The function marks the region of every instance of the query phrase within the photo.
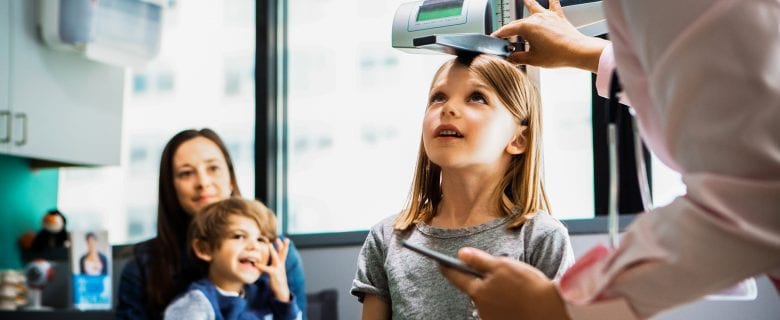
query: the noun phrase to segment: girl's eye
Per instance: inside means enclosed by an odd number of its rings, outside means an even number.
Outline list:
[[[211,165],[213,166],[209,166],[208,168],[211,172],[215,172],[220,170],[220,167],[216,165]]]
[[[479,93],[474,93],[469,97],[469,101],[472,102],[484,104],[488,103],[486,102],[487,100],[483,94]]]
[[[233,240],[234,239],[242,240],[246,238],[246,236],[242,234],[234,234],[233,236]]]
[[[441,103],[445,101],[446,101],[446,97],[443,94],[439,93],[438,93],[431,96],[429,101],[429,105],[432,104],[437,103]]]

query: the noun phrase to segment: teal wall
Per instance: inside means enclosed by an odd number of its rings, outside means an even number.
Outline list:
[[[21,260],[19,248],[17,242],[21,235],[30,231],[36,232],[40,229],[42,216],[49,210],[57,206],[58,169],[30,169],[28,159],[4,155],[0,155],[0,269],[21,268]]]

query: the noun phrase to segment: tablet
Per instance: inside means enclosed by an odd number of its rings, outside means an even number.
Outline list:
[[[400,240],[403,246],[417,253],[434,260],[443,265],[480,278],[484,278],[484,274],[468,266],[463,262],[457,258],[446,255],[421,245],[408,242],[404,240]]]

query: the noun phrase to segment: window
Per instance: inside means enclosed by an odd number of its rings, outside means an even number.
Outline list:
[[[111,243],[132,243],[155,236],[156,228],[158,170],[161,153],[166,142],[176,133],[184,129],[210,127],[223,138],[233,159],[240,189],[245,196],[254,195],[254,108],[255,2],[250,0],[211,1],[171,1],[165,10],[162,43],[159,57],[142,68],[128,70],[125,110],[123,121],[123,157],[121,166],[104,168],[65,168],[60,170],[58,206],[68,218],[68,229],[108,229]]]
[[[540,70],[540,92],[542,100],[545,181],[553,215],[560,219],[585,219],[594,217],[594,181],[592,119],[591,96],[591,72],[568,68]],[[560,85],[565,83],[565,87]]]
[[[284,97],[280,102],[285,118],[277,152],[280,159],[286,160],[277,196],[281,203],[276,207],[287,219],[286,232],[295,235],[366,230],[383,218],[398,213],[405,204],[413,175],[420,138],[420,130],[430,82],[437,68],[453,56],[409,54],[391,47],[389,32],[395,10],[402,1],[331,1],[286,1],[286,37],[277,43],[284,43],[280,84]],[[569,69],[541,71],[541,91],[544,106],[545,176],[554,214],[560,218],[593,218],[593,156],[591,128],[591,73]],[[561,94],[561,83],[566,83],[566,94]]]
[[[414,169],[430,79],[438,66],[450,57],[442,55],[412,55],[391,48],[388,34],[396,3],[391,1],[295,1],[289,2],[287,46],[287,145],[286,206],[288,210],[288,232],[294,234],[365,230],[382,218],[397,213],[406,199]]]
[[[663,164],[657,157],[653,156],[650,164],[652,168],[652,175],[651,179],[652,183],[652,191],[653,207],[659,207],[670,203],[677,197],[686,194],[686,187],[682,181],[680,174]]]

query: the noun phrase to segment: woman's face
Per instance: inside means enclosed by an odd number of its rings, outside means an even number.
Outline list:
[[[199,213],[202,208],[211,203],[228,198],[232,192],[230,173],[224,155],[215,143],[204,137],[196,137],[181,144],[174,154],[173,161],[173,178],[178,200],[184,210],[191,215]]]

